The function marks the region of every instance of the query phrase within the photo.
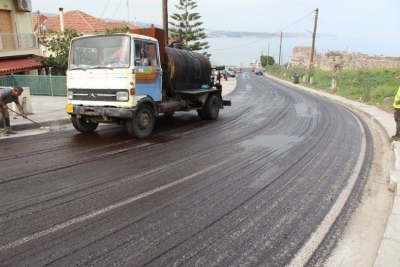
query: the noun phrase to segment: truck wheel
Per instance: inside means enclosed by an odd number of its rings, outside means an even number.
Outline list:
[[[76,116],[71,116],[71,121],[75,129],[80,132],[85,133],[90,133],[94,131],[95,131],[98,126],[98,123],[95,123],[90,120],[90,118],[86,117],[77,118]]]
[[[126,124],[127,130],[130,136],[135,137],[139,139],[142,139],[147,137],[150,136],[154,127],[154,123],[155,117],[153,112],[151,108],[147,105],[144,105],[139,107],[136,111],[133,119],[128,121],[127,122]]]
[[[207,100],[203,108],[203,112],[206,119],[215,120],[218,118],[219,112],[219,102],[218,97],[214,95],[210,95],[207,99]]]

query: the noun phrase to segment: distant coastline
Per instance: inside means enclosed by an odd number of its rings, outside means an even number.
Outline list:
[[[210,30],[206,30],[205,32],[208,38],[258,38],[279,37],[280,37],[280,33],[259,32],[242,32],[230,31]],[[282,34],[282,36],[289,37],[295,37],[298,35],[285,33],[286,34]]]
[[[230,31],[210,30],[205,30],[205,32],[207,36],[207,38],[272,38],[276,37],[280,38],[280,32],[276,33],[262,32],[242,32]],[[285,38],[311,38],[311,33],[282,33],[282,37]],[[317,38],[320,37],[331,37],[334,35],[324,34],[317,34]]]

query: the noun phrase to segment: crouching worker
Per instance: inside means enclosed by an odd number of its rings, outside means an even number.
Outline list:
[[[24,89],[20,86],[16,86],[13,88],[1,88],[0,91],[0,137],[6,135],[10,134],[14,134],[17,132],[12,131],[10,123],[10,119],[7,104],[14,102],[16,104],[21,115],[24,119],[28,119],[20,103],[19,102],[18,97],[22,94],[23,90]]]

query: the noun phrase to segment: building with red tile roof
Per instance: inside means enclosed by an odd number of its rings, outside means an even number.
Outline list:
[[[28,72],[33,69],[39,69],[43,67],[41,63],[37,62],[34,58],[28,58],[16,58],[2,59],[0,62],[1,62],[0,67],[0,76],[2,76],[6,74],[15,73]]]
[[[38,22],[38,15],[33,13],[32,14],[32,23],[34,31],[35,32],[37,32]],[[44,21],[49,17],[41,14],[40,15],[40,24],[43,25]]]
[[[54,16],[45,15],[34,13],[31,14],[33,30],[37,38],[45,38],[50,32],[57,31],[61,31],[62,29],[75,29],[80,34],[87,35],[96,33],[100,34],[105,32],[108,29],[127,27],[129,29],[136,29],[140,27],[124,22],[112,21],[105,21],[89,15],[78,10],[69,11],[64,13],[61,7],[58,15]],[[14,73],[28,74],[33,70],[38,70],[42,68],[42,64],[34,60],[35,55],[27,55],[23,57],[0,57],[0,76],[8,75]],[[39,45],[39,49],[37,51],[37,55],[49,54],[47,53],[45,48]],[[39,24],[41,29],[40,35],[38,29]],[[40,16],[40,23],[38,23],[38,19]]]
[[[29,8],[23,9],[18,5],[17,1],[1,1],[0,14],[0,79],[7,75],[16,74],[30,75],[37,74],[43,65],[33,59],[38,51],[38,47],[37,40],[33,31],[32,18]]]
[[[43,21],[41,18],[41,27],[43,33],[47,33],[53,31],[61,31],[62,23],[61,25],[62,18],[64,23],[64,29],[75,29],[78,33],[83,34],[104,33],[108,29],[112,29],[116,28],[127,27],[130,29],[142,28],[137,26],[123,22],[118,22],[114,21],[110,22],[102,20],[87,14],[78,10],[69,11],[64,13],[60,9],[59,15],[52,17],[47,17]],[[37,15],[32,17],[36,17],[33,21],[33,25],[36,33],[37,32]]]

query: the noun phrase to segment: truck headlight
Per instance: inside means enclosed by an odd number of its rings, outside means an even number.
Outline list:
[[[67,94],[67,98],[70,100],[74,99],[73,98],[73,92],[72,91],[68,91]]]
[[[116,97],[117,101],[128,101],[129,99],[128,92],[117,92],[117,93]]]

